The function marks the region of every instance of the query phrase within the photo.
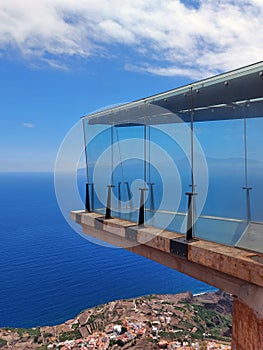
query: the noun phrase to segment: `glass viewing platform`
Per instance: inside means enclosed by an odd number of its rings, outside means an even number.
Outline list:
[[[107,218],[121,218],[142,225],[151,226],[183,234],[188,241],[197,238],[263,253],[263,61],[237,70],[133,102],[100,111],[83,117],[85,145],[87,183],[86,188],[86,211],[103,214]]]

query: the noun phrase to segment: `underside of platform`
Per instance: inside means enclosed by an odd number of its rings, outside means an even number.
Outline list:
[[[234,301],[233,328],[232,348],[237,350],[254,349],[262,349],[263,319],[263,254],[253,252],[198,239],[186,241],[183,235],[153,227],[139,226],[130,221],[118,219],[107,219],[102,215],[95,213],[89,213],[85,211],[71,211],[71,219],[82,226],[83,233],[113,245],[118,246],[167,266],[232,294],[236,297]]]

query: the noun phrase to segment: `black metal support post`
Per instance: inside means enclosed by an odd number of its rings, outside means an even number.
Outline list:
[[[89,185],[89,183],[86,183],[86,190],[85,205],[85,209],[87,212],[91,212],[90,201]]]
[[[251,220],[251,210],[250,195],[250,190],[252,190],[252,187],[243,187],[243,188],[246,192],[246,201],[247,217],[247,221],[250,222]]]
[[[113,185],[108,185],[107,188],[108,186],[107,202],[106,210],[105,219],[110,219],[111,217],[111,198],[112,188],[116,187]]]
[[[87,212],[91,212],[94,211],[94,184],[92,183],[86,183],[86,192],[85,205],[85,209]],[[90,191],[90,186],[91,188],[91,194]]]
[[[118,182],[118,210],[120,213],[121,209],[121,182]]]
[[[94,211],[94,184],[93,183],[89,184],[91,185],[91,210]]]
[[[127,191],[128,200],[131,200],[132,198],[131,191],[129,185],[129,183],[127,182],[125,182]]]
[[[128,182],[125,182],[127,194],[127,196],[129,203],[130,208],[134,207],[133,206],[132,199],[132,195],[130,187]]]
[[[153,187],[154,183],[153,182],[150,182],[146,184],[149,185],[149,189],[150,201],[150,210],[153,211],[154,209],[154,196]]]
[[[193,201],[194,197],[192,197],[198,194],[194,192],[186,192],[186,194],[188,197],[188,203],[187,222],[187,228],[186,237],[186,241],[189,241],[193,239],[194,218],[194,199]]]
[[[145,219],[145,191],[149,190],[146,188],[139,188],[140,192],[141,190],[140,199],[140,203],[139,214],[138,225],[144,225]]]

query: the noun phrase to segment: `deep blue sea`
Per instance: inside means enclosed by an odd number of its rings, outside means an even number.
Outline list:
[[[113,300],[157,293],[176,293],[190,290],[195,293],[212,290],[213,288],[180,273],[149,260],[121,249],[115,249],[94,244],[78,235],[67,223],[61,213],[55,197],[53,174],[42,173],[1,173],[0,178],[0,216],[0,326],[27,327],[58,324],[76,316],[83,309]]]

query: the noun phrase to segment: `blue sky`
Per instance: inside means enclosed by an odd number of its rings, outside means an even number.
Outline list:
[[[128,0],[37,0],[0,0],[0,91],[1,95],[0,116],[1,121],[0,142],[0,171],[52,171],[58,149],[65,135],[81,116],[95,110],[112,104],[126,102],[174,88],[192,81],[262,60],[263,56],[263,33],[262,28],[263,6],[262,0],[193,0],[189,1],[169,0],[158,1]]]

